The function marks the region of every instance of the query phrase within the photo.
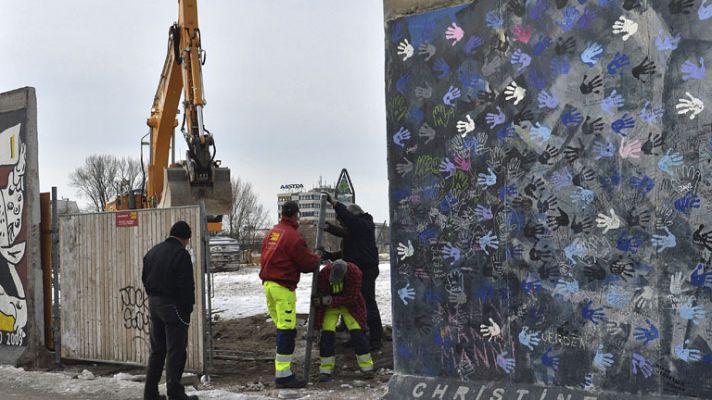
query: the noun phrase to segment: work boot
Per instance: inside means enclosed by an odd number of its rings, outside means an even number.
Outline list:
[[[372,371],[361,371],[361,375],[362,379],[367,380],[373,379],[375,377],[375,373]]]
[[[306,387],[306,381],[303,380],[298,378],[294,377],[294,379],[281,383],[276,383],[276,388],[279,389],[288,389],[286,388],[293,389],[302,388]]]
[[[329,382],[332,380],[332,376],[331,374],[321,373],[319,375],[318,382],[324,383]]]
[[[382,346],[382,342],[380,341],[374,341],[370,343],[370,350],[372,351],[376,351],[381,350]]]

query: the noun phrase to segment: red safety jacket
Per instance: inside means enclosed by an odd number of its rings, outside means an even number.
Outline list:
[[[280,222],[271,229],[263,241],[261,255],[261,268],[259,276],[262,281],[272,281],[295,291],[300,278],[300,273],[313,272],[320,261],[320,256],[309,249],[304,239],[297,229],[299,225],[296,218],[283,217]]]
[[[367,330],[367,312],[364,299],[361,292],[362,272],[355,264],[348,262],[343,291],[338,294],[333,294],[329,282],[329,278],[333,263],[329,263],[319,272],[318,279],[318,291],[320,296],[332,295],[332,301],[330,307],[346,307],[349,313],[359,324],[362,330]],[[322,328],[323,317],[326,307],[317,307],[316,324],[319,330]]]

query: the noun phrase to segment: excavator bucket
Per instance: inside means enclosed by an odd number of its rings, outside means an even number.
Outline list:
[[[233,201],[232,192],[232,187],[230,177],[230,170],[227,168],[215,168],[213,171],[213,185],[197,184],[191,184],[186,169],[182,167],[174,167],[165,169],[164,188],[162,198],[158,208],[186,206],[189,205],[198,205],[202,201],[204,202],[207,215],[227,215],[231,213]]]

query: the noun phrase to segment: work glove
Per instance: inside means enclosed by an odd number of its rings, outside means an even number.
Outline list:
[[[332,253],[326,250],[322,247],[320,247],[316,249],[317,253],[320,254],[320,261],[327,261],[332,259]]]
[[[313,305],[320,307],[329,306],[332,302],[332,296],[328,295],[326,296],[313,296],[311,300]]]
[[[326,196],[326,201],[333,206],[334,206],[334,202],[329,193],[324,192],[324,193]]]

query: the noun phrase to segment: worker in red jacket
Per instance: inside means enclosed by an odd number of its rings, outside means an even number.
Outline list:
[[[331,379],[335,366],[335,330],[340,315],[349,331],[356,355],[358,365],[365,378],[372,378],[374,365],[370,352],[370,348],[368,340],[362,329],[367,326],[367,315],[365,303],[361,290],[362,271],[355,265],[339,259],[326,265],[318,274],[318,295],[312,299],[312,304],[317,304],[316,326],[321,329],[320,352],[320,382],[327,382]]]
[[[281,221],[270,230],[262,243],[260,278],[262,280],[270,316],[277,327],[275,366],[275,379],[277,388],[301,388],[306,386],[305,381],[297,378],[291,370],[291,366],[295,343],[297,318],[296,313],[296,295],[295,291],[300,278],[300,273],[308,273],[313,272],[320,262],[320,255],[312,251],[308,248],[304,239],[297,229],[299,225],[298,220],[299,209],[297,202],[289,201],[283,204],[281,214]]]

